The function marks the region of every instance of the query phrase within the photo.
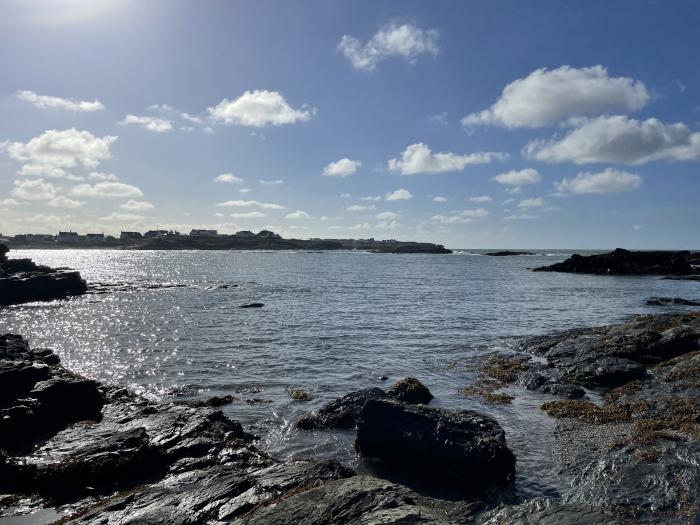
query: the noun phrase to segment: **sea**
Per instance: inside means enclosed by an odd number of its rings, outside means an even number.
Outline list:
[[[299,416],[349,392],[372,386],[387,387],[404,376],[415,376],[435,394],[433,405],[453,409],[473,409],[493,416],[504,427],[509,445],[517,457],[516,493],[523,497],[556,496],[570,480],[563,479],[552,461],[554,423],[538,408],[547,397],[510,386],[515,398],[511,405],[493,405],[459,393],[476,379],[480,364],[495,352],[517,352],[518,338],[572,328],[614,323],[638,314],[683,311],[683,307],[646,306],[646,299],[652,296],[700,298],[700,283],[668,280],[647,276],[603,276],[534,272],[530,269],[562,261],[577,250],[532,250],[536,255],[485,257],[486,250],[455,250],[452,255],[382,254],[353,251],[304,252],[272,251],[15,250],[12,258],[29,257],[39,264],[76,269],[102,292],[65,300],[0,309],[0,333],[22,333],[34,347],[52,347],[69,369],[106,383],[127,387],[153,400],[166,402],[232,394],[236,399],[221,409],[259,439],[257,445],[279,458],[336,458],[362,470],[363,465],[353,452],[353,431],[299,431],[293,424]],[[311,401],[294,401],[288,392],[299,387],[314,397]],[[261,308],[239,308],[249,303],[264,303]]]

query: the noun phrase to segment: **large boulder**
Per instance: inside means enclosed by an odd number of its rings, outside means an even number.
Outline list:
[[[388,396],[400,401],[412,404],[428,404],[434,397],[427,387],[421,383],[418,379],[411,377],[407,377],[400,380],[390,388],[386,392]]]
[[[314,429],[351,429],[355,427],[360,412],[365,404],[369,400],[386,398],[387,394],[382,389],[375,387],[371,387],[348,394],[340,398],[325,404],[319,409],[313,412],[304,415],[297,421],[296,426],[301,429],[309,430]]]
[[[454,411],[417,405],[410,405],[390,400],[374,399],[367,401],[360,415],[357,425],[356,449],[362,456],[381,459],[387,466],[414,478],[447,486],[454,486],[469,492],[480,492],[491,486],[505,484],[513,479],[515,471],[515,457],[507,447],[504,431],[494,419],[469,410]]]
[[[689,261],[691,253],[686,251],[676,252],[652,251],[648,252],[632,251],[619,248],[611,252],[604,254],[585,256],[575,254],[563,262],[537,268],[533,271],[581,273],[621,275],[627,274],[634,275],[650,274],[655,275],[689,275],[695,273],[693,267]]]

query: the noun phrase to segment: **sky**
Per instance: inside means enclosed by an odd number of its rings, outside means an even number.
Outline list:
[[[270,229],[290,238],[378,238],[437,242],[452,248],[700,248],[700,3],[688,1],[506,1],[502,0],[440,1],[316,1],[0,0],[0,232],[5,235],[70,230],[87,233],[128,230],[209,228],[225,232]]]

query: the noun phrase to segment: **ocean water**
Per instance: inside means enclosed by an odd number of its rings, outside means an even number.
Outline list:
[[[654,295],[700,298],[700,284],[649,277],[613,277],[530,272],[529,268],[564,260],[570,252],[547,251],[534,256],[486,257],[479,251],[458,251],[452,255],[398,255],[357,252],[261,252],[48,250],[11,251],[13,257],[32,257],[37,263],[78,269],[90,283],[129,285],[125,289],[49,303],[39,303],[0,309],[0,332],[21,333],[35,346],[53,348],[68,367],[88,377],[128,387],[159,401],[231,394],[242,399],[221,409],[261,439],[258,445],[279,457],[334,457],[363,469],[352,449],[353,432],[302,432],[292,426],[298,416],[350,391],[371,386],[387,387],[402,376],[413,375],[425,383],[435,395],[434,405],[455,409],[476,409],[498,418],[518,459],[517,495],[555,495],[565,484],[550,461],[552,422],[538,408],[544,397],[519,390],[513,405],[493,406],[458,393],[474,380],[478,363],[497,350],[512,349],[518,337],[583,326],[606,324],[638,314],[671,310],[644,305],[647,298]],[[292,387],[303,388],[315,398],[309,402],[292,401],[287,392]],[[250,302],[264,302],[264,308],[238,308]]]

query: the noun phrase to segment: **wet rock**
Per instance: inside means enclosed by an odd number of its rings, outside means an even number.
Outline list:
[[[659,297],[650,297],[646,302],[647,305],[658,306],[672,306],[676,305],[695,306],[700,306],[700,302],[676,297],[677,298]]]
[[[264,303],[250,303],[248,304],[240,305],[239,308],[259,308],[264,307]]]
[[[535,524],[542,525],[619,525],[620,523],[612,508],[599,507],[582,503],[561,503],[551,499],[538,498],[522,504],[513,506],[502,506],[481,515],[477,520],[477,525],[500,525],[504,524],[519,525]]]
[[[658,275],[689,275],[696,273],[689,261],[691,253],[686,251],[680,252],[673,252],[657,251],[651,252],[631,251],[619,248],[611,252],[605,254],[586,256],[575,254],[563,262],[547,266],[536,268],[532,271],[582,273],[620,275],[641,275],[645,274]]]
[[[208,398],[204,399],[189,400],[181,401],[178,403],[193,407],[217,407],[232,403],[236,398],[231,395],[225,395],[223,396],[212,396]]]
[[[290,388],[288,392],[291,398],[296,401],[310,401],[314,398],[308,393],[300,388]]]
[[[360,414],[357,424],[356,450],[364,457],[381,459],[385,464],[398,471],[418,479],[460,488],[468,492],[478,492],[495,485],[505,485],[513,479],[515,470],[515,457],[506,445],[505,433],[494,419],[468,410],[454,411],[417,405],[410,405],[386,399],[372,399],[367,401]]]
[[[0,259],[0,306],[4,306],[29,302],[61,299],[71,296],[84,294],[87,290],[87,284],[77,271],[59,270],[37,265],[28,259],[7,259],[7,247],[3,244],[2,255]]]
[[[411,377],[407,377],[400,380],[387,390],[386,394],[390,397],[400,401],[412,404],[428,404],[434,397],[427,387],[421,383],[418,379]]]
[[[325,404],[319,409],[308,414],[303,415],[296,423],[297,428],[308,430],[313,429],[329,429],[340,428],[351,429],[355,427],[360,412],[367,401],[371,399],[381,399],[386,398],[386,394],[383,390],[376,387],[372,387],[358,391],[353,392],[335,400]]]

